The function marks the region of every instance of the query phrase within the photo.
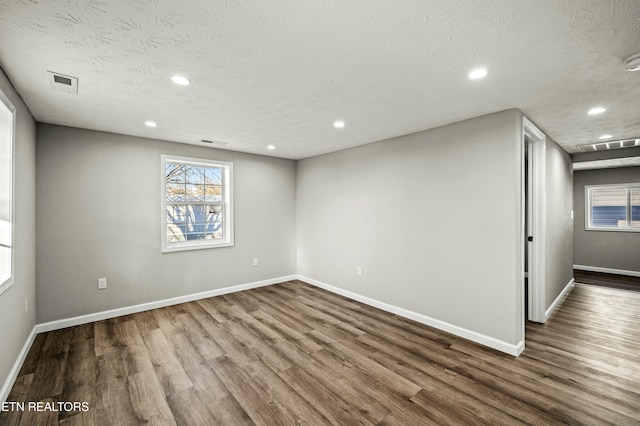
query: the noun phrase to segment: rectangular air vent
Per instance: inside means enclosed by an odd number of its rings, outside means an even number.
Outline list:
[[[640,138],[636,138],[634,139],[628,139],[615,141],[601,142],[591,144],[587,144],[579,146],[578,148],[580,152],[590,152],[603,151],[615,149],[634,147],[640,147]]]
[[[227,142],[212,140],[201,139],[201,142],[218,146],[224,146],[228,144]]]
[[[67,93],[78,94],[78,78],[51,71],[47,71],[48,79],[50,88],[54,90],[63,92]]]

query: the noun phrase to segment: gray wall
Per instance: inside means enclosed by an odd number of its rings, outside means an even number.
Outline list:
[[[6,77],[0,69],[0,89],[9,99],[16,109],[15,150],[14,247],[14,284],[0,296],[0,362],[0,386],[3,384],[35,324],[36,319],[35,270],[36,244],[35,240],[36,152],[36,126],[31,114]],[[29,299],[30,311],[24,314],[24,300]]]
[[[37,157],[37,266],[38,322],[44,322],[288,275],[296,273],[295,165],[294,161],[94,131],[42,124],[38,124]],[[161,254],[160,223],[161,153],[234,162],[235,247]],[[108,289],[97,291],[98,277],[108,277]],[[260,258],[259,267],[251,267],[254,256]]]
[[[573,276],[573,221],[570,216],[573,208],[573,169],[570,155],[548,137],[546,143],[545,188],[546,204],[545,278],[545,307],[549,308],[556,298],[571,280]]]
[[[522,339],[522,283],[520,273],[523,258],[521,114],[513,109],[418,133],[299,161],[297,175],[298,273],[307,277],[488,336],[510,344],[518,344]],[[363,277],[356,277],[357,266],[362,267]]]
[[[628,271],[640,272],[640,232],[585,231],[585,186],[599,184],[632,183],[640,182],[640,167],[620,168],[574,171],[574,208],[575,212],[574,233],[574,264],[579,265],[623,270]]]

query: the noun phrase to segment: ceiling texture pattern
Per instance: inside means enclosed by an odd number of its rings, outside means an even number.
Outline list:
[[[280,1],[202,0],[0,0],[0,64],[38,121],[42,122],[196,144],[202,139],[227,142],[226,149],[298,159],[398,136],[509,108],[519,109],[569,152],[607,132],[617,139],[640,137],[640,72],[626,72],[622,59],[640,50],[640,0],[284,0]],[[79,78],[77,96],[49,88],[47,70]],[[486,67],[490,74],[482,80],[468,80],[468,71],[479,66]],[[169,78],[177,73],[192,80],[186,88],[172,83]],[[600,116],[587,116],[587,109],[602,104],[608,111]],[[332,123],[338,119],[346,121],[344,129],[335,129]],[[145,120],[156,120],[158,128],[144,127]],[[271,143],[277,150],[266,151]]]

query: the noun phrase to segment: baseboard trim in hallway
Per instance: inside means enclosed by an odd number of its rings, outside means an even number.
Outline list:
[[[572,278],[567,284],[554,301],[545,312],[545,322],[546,322],[565,296],[569,293],[574,286],[575,280]]]
[[[597,272],[618,275],[622,275],[636,277],[640,277],[640,271],[636,271],[616,269],[611,268],[599,267],[583,265],[577,265],[573,264],[573,269],[578,270],[592,272]]]

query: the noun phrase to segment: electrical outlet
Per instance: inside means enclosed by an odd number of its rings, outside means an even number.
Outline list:
[[[253,259],[253,267],[257,267],[259,264],[259,260],[257,257]]]
[[[102,278],[99,278],[98,281],[98,288],[99,290],[108,288],[107,287],[107,278],[106,277]]]
[[[360,277],[362,276],[362,268],[358,266],[356,270],[356,275]]]
[[[28,302],[28,298],[25,298],[24,305],[24,313],[27,314],[28,312],[29,307]]]

